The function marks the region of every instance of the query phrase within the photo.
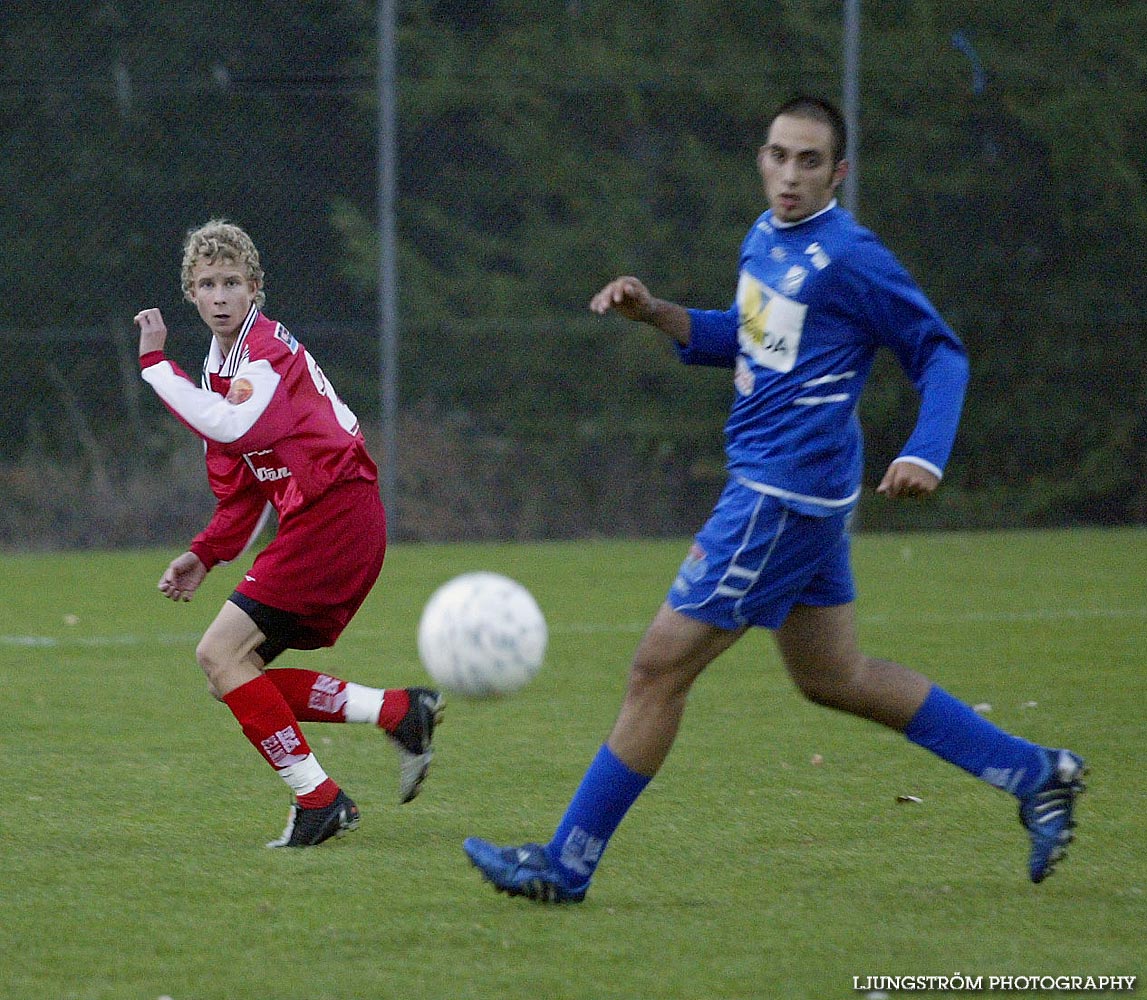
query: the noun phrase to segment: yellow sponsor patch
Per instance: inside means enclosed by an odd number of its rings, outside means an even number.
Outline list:
[[[742,352],[759,365],[780,372],[790,372],[795,364],[803,331],[808,306],[778,293],[744,270],[740,277],[737,293],[739,316],[738,338]]]

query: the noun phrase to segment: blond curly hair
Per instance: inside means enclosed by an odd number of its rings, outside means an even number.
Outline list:
[[[264,272],[261,266],[259,253],[249,235],[240,227],[223,219],[214,219],[189,231],[184,241],[181,280],[184,297],[189,301],[194,301],[192,296],[193,272],[195,265],[201,262],[214,263],[221,261],[239,265],[245,269],[250,279],[254,281],[257,289],[254,301],[257,307],[262,308],[265,298],[263,287]]]

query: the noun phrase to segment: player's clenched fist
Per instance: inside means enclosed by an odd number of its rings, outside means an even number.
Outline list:
[[[140,327],[139,355],[142,356],[150,352],[163,350],[166,341],[167,331],[161,312],[157,307],[141,310],[134,318],[134,323]]]

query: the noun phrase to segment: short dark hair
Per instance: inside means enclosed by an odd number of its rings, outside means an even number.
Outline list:
[[[844,117],[837,107],[829,101],[821,98],[800,94],[786,101],[775,113],[774,120],[781,116],[790,116],[818,121],[830,127],[832,134],[832,153],[834,165],[845,158],[847,145],[847,127]]]

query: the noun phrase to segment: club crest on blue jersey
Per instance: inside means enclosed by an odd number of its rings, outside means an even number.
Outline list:
[[[798,265],[793,265],[788,270],[780,281],[779,290],[782,294],[789,296],[794,296],[799,292],[809,272],[807,269]]]

